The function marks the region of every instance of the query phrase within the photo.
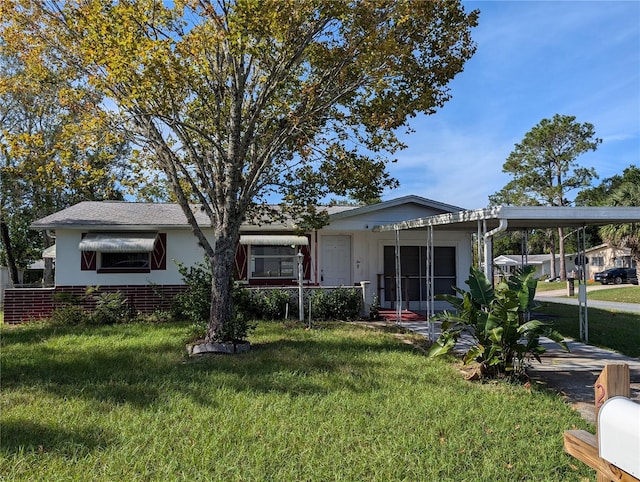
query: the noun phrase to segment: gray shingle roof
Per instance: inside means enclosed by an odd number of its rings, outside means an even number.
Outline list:
[[[84,201],[33,222],[31,226],[35,230],[65,228],[71,229],[87,227],[88,228],[114,230],[182,228],[189,229],[189,225],[186,217],[178,204],[164,203],[142,203],[119,201]],[[206,214],[194,205],[192,209],[200,226],[206,227],[211,225],[210,221]],[[350,206],[326,207],[329,215],[355,208]],[[279,222],[268,223],[272,229],[291,229],[292,227]]]
[[[115,201],[84,201],[36,221],[32,225],[32,229],[49,229],[83,227],[101,227],[116,228],[121,227],[129,229],[133,226],[146,227],[180,227],[189,228],[187,219],[178,204],[121,202]],[[195,206],[194,213],[199,224],[203,226],[211,225],[208,217]]]

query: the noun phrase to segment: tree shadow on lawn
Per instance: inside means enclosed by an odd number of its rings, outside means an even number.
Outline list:
[[[142,408],[167,398],[173,393],[190,396],[196,403],[209,406],[216,401],[216,390],[223,387],[237,392],[284,393],[294,396],[326,395],[338,390],[357,392],[377,391],[385,382],[383,373],[387,364],[375,355],[380,352],[412,352],[412,347],[388,340],[377,343],[351,339],[347,336],[340,340],[293,340],[285,338],[253,344],[249,353],[234,355],[205,355],[195,358],[187,358],[180,348],[181,342],[152,346],[146,345],[142,351],[134,346],[95,349],[91,352],[59,349],[29,349],[33,356],[12,357],[6,355],[2,370],[3,389],[31,387],[47,391],[63,398],[75,397],[115,405],[127,403]]]
[[[105,448],[113,442],[113,436],[98,428],[88,428],[70,431],[37,423],[31,420],[19,419],[10,419],[2,421],[2,429],[0,433],[0,454],[23,453],[44,453],[53,452],[70,457],[83,456],[93,451]]]

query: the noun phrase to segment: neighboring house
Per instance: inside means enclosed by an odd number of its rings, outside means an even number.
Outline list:
[[[188,266],[203,261],[204,251],[198,244],[179,206],[174,204],[112,202],[82,202],[32,223],[33,229],[48,230],[56,239],[55,255],[56,259],[55,287],[50,289],[8,290],[5,294],[5,321],[14,322],[47,316],[55,306],[54,293],[64,292],[80,295],[90,286],[97,286],[103,291],[122,291],[137,311],[146,312],[168,307],[169,299],[184,288],[176,261]],[[461,211],[461,208],[414,196],[404,197],[363,207],[345,206],[327,207],[330,223],[321,229],[298,236],[293,223],[279,222],[242,226],[240,243],[237,249],[235,278],[249,286],[284,286],[298,284],[298,255],[301,254],[304,284],[310,286],[353,286],[368,281],[367,303],[372,303],[375,296],[382,307],[392,307],[395,296],[395,235],[388,232],[371,232],[374,226],[434,215]],[[434,284],[436,293],[451,292],[451,285],[463,287],[471,264],[471,233],[448,231],[434,235]],[[400,250],[404,308],[425,309],[426,248],[427,241],[423,231],[403,235]],[[209,226],[209,219],[195,207],[194,212],[201,226]]]
[[[586,267],[587,273],[586,279],[593,280],[595,274],[604,270],[617,267],[630,268],[634,268],[636,264],[632,259],[628,248],[614,248],[605,243],[601,245],[587,249],[585,253],[587,260]],[[502,255],[494,258],[495,276],[498,277],[511,274],[516,268],[525,264],[531,265],[536,267],[536,278],[543,278],[551,276],[550,266],[551,254],[540,254],[538,255],[528,255],[526,258],[521,255]],[[566,268],[568,275],[573,271],[578,271],[575,262],[576,254],[570,254],[566,256]],[[556,256],[556,266],[559,267],[559,256]]]
[[[525,265],[530,265],[536,267],[535,277],[539,279],[549,278],[551,275],[551,254],[535,254],[533,255],[500,255],[494,259],[494,276],[498,278],[512,274],[518,267]],[[565,255],[567,276],[576,271],[575,258],[575,254]],[[559,274],[560,257],[556,255],[556,276]]]
[[[587,267],[587,278],[593,280],[595,274],[610,268],[622,267],[625,268],[635,268],[636,264],[631,257],[629,248],[615,248],[611,247],[607,244],[601,244],[585,251],[588,262]]]

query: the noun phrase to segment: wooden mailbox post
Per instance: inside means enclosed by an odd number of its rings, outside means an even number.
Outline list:
[[[564,446],[566,452],[596,470],[598,482],[624,481],[640,482],[640,480],[632,475],[600,457],[597,436],[582,430],[569,430],[564,432]],[[614,364],[606,366],[598,378],[594,386],[595,398],[596,422],[598,418],[598,413],[604,402],[615,396],[630,397],[630,381],[629,366],[625,364]]]

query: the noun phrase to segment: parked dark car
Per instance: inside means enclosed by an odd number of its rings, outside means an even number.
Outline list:
[[[635,268],[613,268],[597,273],[594,276],[594,280],[603,284],[616,284],[627,283],[638,284],[637,274]]]

